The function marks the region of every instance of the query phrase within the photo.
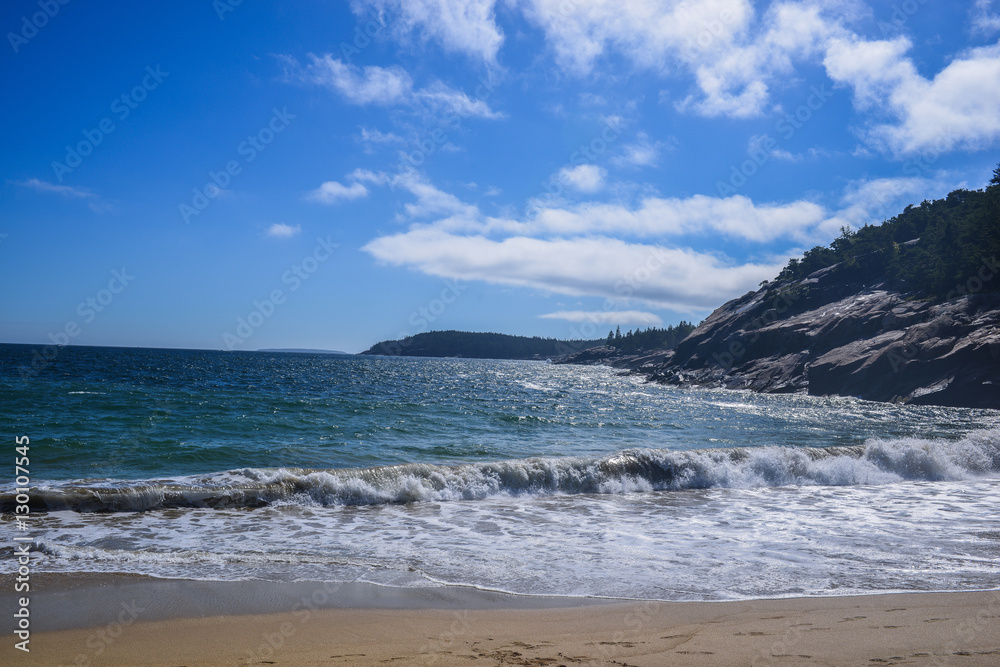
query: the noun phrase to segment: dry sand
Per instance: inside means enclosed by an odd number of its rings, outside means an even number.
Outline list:
[[[1000,592],[928,593],[707,603],[620,603],[557,608],[499,609],[303,609],[292,612],[179,618],[87,628],[32,633],[30,655],[14,650],[9,636],[0,650],[0,664],[11,665],[278,665],[633,665],[637,666],[813,664],[828,665],[1000,665]]]

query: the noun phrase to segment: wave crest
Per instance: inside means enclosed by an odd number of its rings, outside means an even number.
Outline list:
[[[503,495],[602,494],[716,488],[748,488],[802,485],[851,486],[919,480],[936,481],[968,479],[1000,473],[1000,429],[974,432],[957,441],[906,438],[893,440],[872,439],[860,446],[816,448],[779,446],[681,451],[649,449],[625,450],[603,458],[538,458],[454,465],[410,464],[359,469],[242,469],[208,476],[161,480],[52,484],[32,491],[30,504],[35,510],[93,512],[139,511],[175,507],[254,507],[277,503],[320,505],[357,505],[482,499]],[[15,502],[13,489],[0,491],[0,510],[12,513]]]

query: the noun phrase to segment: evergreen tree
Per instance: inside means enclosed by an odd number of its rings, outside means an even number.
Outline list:
[[[818,246],[805,252],[801,259],[793,257],[777,277],[782,280],[800,280],[821,269],[829,269],[839,275],[837,280],[867,284],[884,282],[896,289],[907,291],[932,300],[946,299],[961,293],[960,287],[977,274],[985,262],[996,262],[1000,257],[1000,165],[998,165],[986,190],[955,190],[943,199],[908,206],[898,215],[880,224],[866,224],[856,231],[845,226],[829,247]],[[979,289],[985,292],[1000,291],[1000,280],[991,280]]]

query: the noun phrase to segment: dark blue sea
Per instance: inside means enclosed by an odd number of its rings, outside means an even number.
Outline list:
[[[683,600],[707,600],[903,591],[992,589],[1000,578],[1000,411],[876,404],[852,399],[664,387],[612,369],[516,361],[396,358],[313,354],[0,345],[0,428],[8,444],[9,474],[0,484],[5,523],[13,521],[15,437],[30,437],[31,515],[28,519],[36,571],[135,573],[168,578],[347,581],[406,587],[463,585],[511,593]],[[11,572],[17,559],[3,558],[0,572]]]

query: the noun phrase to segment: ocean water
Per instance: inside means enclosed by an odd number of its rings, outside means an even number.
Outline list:
[[[710,600],[901,591],[993,589],[1000,580],[1000,411],[874,404],[854,399],[666,388],[607,368],[510,361],[360,357],[333,355],[67,347],[45,361],[28,346],[0,345],[0,424],[13,464],[15,436],[29,436],[32,515],[28,518],[35,572],[116,572],[189,579],[364,582],[405,587],[461,585],[528,595],[599,596],[666,600]],[[14,478],[0,479],[0,506],[8,526],[13,519]],[[17,560],[0,557],[0,572],[12,572]]]

